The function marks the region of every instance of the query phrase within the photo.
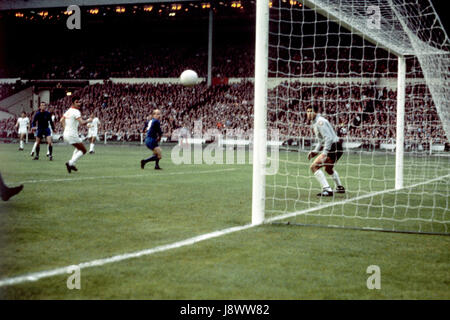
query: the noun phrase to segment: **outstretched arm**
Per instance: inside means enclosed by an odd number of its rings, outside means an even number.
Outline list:
[[[76,119],[81,125],[84,125],[88,123],[92,122],[92,119],[90,118],[86,120],[84,120],[80,117]]]

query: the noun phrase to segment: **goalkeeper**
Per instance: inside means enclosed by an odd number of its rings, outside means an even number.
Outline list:
[[[310,168],[316,178],[322,187],[322,192],[318,193],[317,196],[333,196],[333,191],[330,187],[324,174],[320,169],[320,168],[324,167],[325,171],[331,176],[335,183],[336,187],[335,193],[345,193],[345,188],[343,187],[338,174],[334,167],[337,162],[343,154],[342,144],[328,120],[319,114],[319,109],[317,105],[313,106],[309,105],[307,108],[307,121],[312,124],[315,135],[319,142],[316,148],[308,154],[308,160],[312,159],[318,155],[311,165]],[[319,156],[319,154],[322,148],[322,152]]]

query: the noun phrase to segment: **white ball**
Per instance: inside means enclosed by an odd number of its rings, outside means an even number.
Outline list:
[[[180,76],[180,82],[185,86],[192,86],[197,84],[198,80],[198,76],[196,72],[192,70],[185,70]]]

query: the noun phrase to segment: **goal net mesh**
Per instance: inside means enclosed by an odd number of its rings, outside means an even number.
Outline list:
[[[450,55],[449,39],[431,3],[427,0],[275,0],[269,2],[269,66],[267,120],[268,129],[277,129],[282,144],[279,154],[279,167],[276,174],[266,176],[265,207],[265,220],[303,224],[418,232],[448,233],[450,221],[449,203],[450,161],[448,147],[450,116],[450,83],[449,79]],[[329,197],[317,197],[322,188],[311,171],[307,153],[313,149],[316,142],[312,129],[306,118],[307,105],[318,105],[322,115],[329,121],[344,144],[344,154],[335,166],[346,192]],[[398,60],[399,55],[406,60],[403,189],[395,189]],[[329,185],[335,190],[335,183],[330,175],[325,173]],[[269,152],[268,160],[275,156]]]

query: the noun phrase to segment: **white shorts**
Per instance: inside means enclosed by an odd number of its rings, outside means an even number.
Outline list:
[[[88,132],[87,138],[89,138],[93,137],[98,138],[97,132]]]
[[[23,134],[27,134],[27,130],[26,129],[24,130],[19,130],[18,133],[19,135]]]
[[[78,136],[74,135],[64,135],[64,141],[71,145],[73,144],[82,143],[82,139]]]

